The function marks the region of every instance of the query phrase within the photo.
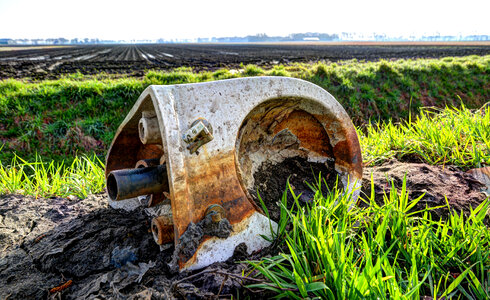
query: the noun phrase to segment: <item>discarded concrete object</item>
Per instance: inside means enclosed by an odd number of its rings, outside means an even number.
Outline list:
[[[342,107],[328,92],[313,84],[298,79],[279,77],[254,77],[203,83],[148,87],[139,98],[117,131],[107,156],[106,171],[108,193],[112,201],[147,195],[151,197],[150,205],[171,205],[171,213],[155,217],[152,223],[154,240],[160,244],[173,241],[175,245],[174,261],[180,270],[197,269],[231,257],[236,246],[245,242],[248,254],[266,247],[270,244],[261,235],[269,236],[276,224],[265,216],[253,196],[264,183],[259,173],[266,166],[279,165],[288,158],[300,158],[305,161],[329,165],[347,191],[352,191],[359,186],[362,175],[362,159],[357,134],[348,115]],[[263,199],[270,202],[280,199]],[[353,201],[359,195],[355,191]],[[293,170],[285,170],[284,174]]]

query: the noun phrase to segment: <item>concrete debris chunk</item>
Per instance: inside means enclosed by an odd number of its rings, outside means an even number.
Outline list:
[[[484,187],[482,190],[483,194],[484,193],[488,196],[490,196],[490,167],[485,167],[468,170],[467,173],[473,176],[473,177],[484,185]]]

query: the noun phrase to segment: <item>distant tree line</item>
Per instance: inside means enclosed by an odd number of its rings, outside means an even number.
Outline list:
[[[0,44],[7,45],[54,45],[77,44],[106,44],[129,43],[225,43],[239,43],[262,42],[289,42],[312,41],[490,41],[490,35],[471,35],[463,36],[441,35],[419,36],[412,35],[408,36],[392,36],[384,34],[362,34],[342,32],[338,34],[318,33],[309,33],[296,33],[285,36],[269,36],[264,33],[242,37],[219,37],[188,39],[164,39],[162,38],[154,40],[101,40],[97,38],[76,38],[72,39],[60,38],[36,39],[14,39],[0,38]]]

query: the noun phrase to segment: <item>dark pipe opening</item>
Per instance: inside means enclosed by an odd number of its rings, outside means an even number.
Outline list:
[[[110,173],[107,179],[107,188],[108,194],[111,200],[115,201],[117,198],[117,189],[118,191],[117,181],[114,175],[115,174]]]

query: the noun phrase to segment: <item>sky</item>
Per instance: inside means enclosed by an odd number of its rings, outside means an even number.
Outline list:
[[[0,0],[0,38],[93,38],[117,40],[172,39],[182,39],[186,38],[243,36],[264,33],[270,36],[309,32],[334,33],[344,32],[365,33],[377,32],[392,35],[429,35],[434,34],[449,35],[490,34],[490,0],[400,0],[338,0],[334,1],[288,0],[277,1],[259,0],[226,1],[216,0],[177,0],[173,1],[137,0]]]

